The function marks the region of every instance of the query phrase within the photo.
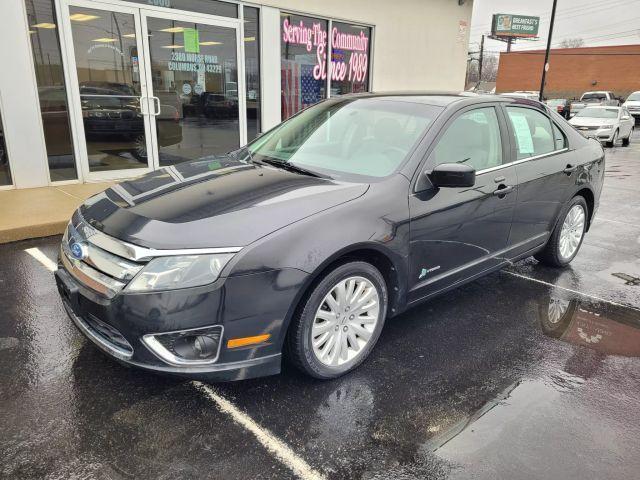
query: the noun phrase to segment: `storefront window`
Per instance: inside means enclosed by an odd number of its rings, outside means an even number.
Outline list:
[[[245,64],[246,94],[247,124],[247,140],[251,141],[261,132],[260,89],[260,73],[259,40],[260,36],[259,27],[259,9],[252,7],[244,7],[244,42]]]
[[[51,181],[71,180],[77,178],[70,125],[65,83],[58,32],[52,0],[25,0],[32,49],[47,153]]]
[[[4,139],[4,134],[2,120],[0,111],[0,186],[5,185],[11,185],[12,183],[11,175],[7,151],[6,150],[6,145]]]
[[[238,8],[236,4],[215,0],[127,0],[131,2],[159,7],[169,8],[213,15],[236,18],[238,17]]]
[[[328,21],[297,15],[282,13],[281,18],[281,106],[282,121],[306,107],[326,98],[327,66],[327,37]]]
[[[331,45],[331,96],[336,95],[368,91],[371,29],[367,27],[360,27],[332,21],[332,27],[330,35]]]

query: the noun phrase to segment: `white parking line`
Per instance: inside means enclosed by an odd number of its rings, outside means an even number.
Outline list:
[[[25,249],[24,251],[30,255],[39,262],[46,268],[52,272],[57,271],[57,264],[51,260],[38,248],[34,247],[34,248]]]
[[[252,433],[265,448],[272,453],[283,463],[292,470],[295,475],[304,480],[325,480],[324,476],[313,468],[303,459],[299,456],[287,445],[282,441],[276,437],[268,430],[262,427],[258,424],[249,416],[235,406],[228,400],[219,394],[210,386],[198,381],[192,381],[193,385],[207,395],[207,397],[213,401],[221,411],[231,416],[234,421]]]
[[[551,287],[559,289],[598,301],[607,303],[616,306],[638,311],[640,312],[640,308],[625,304],[623,304],[609,300],[593,295],[588,294],[569,288],[561,286],[548,282],[520,274],[507,270],[502,270],[502,272],[509,274],[516,277],[524,279]]]

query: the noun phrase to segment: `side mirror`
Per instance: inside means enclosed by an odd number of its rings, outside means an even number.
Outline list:
[[[444,163],[436,166],[431,173],[427,174],[432,184],[437,187],[470,187],[474,186],[476,172],[474,168],[468,165],[457,163]]]
[[[631,118],[627,115],[624,115],[620,118],[623,120],[628,120]]]

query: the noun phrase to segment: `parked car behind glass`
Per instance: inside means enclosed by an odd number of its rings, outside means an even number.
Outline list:
[[[578,113],[579,111],[588,106],[620,106],[620,100],[610,91],[592,91],[592,92],[584,92],[579,101],[575,102],[572,102],[570,108],[572,116]]]
[[[556,110],[558,114],[562,116],[567,120],[570,118],[571,104],[570,99],[548,99],[545,103],[551,108]]]
[[[532,255],[549,266],[564,267],[576,256],[598,206],[605,170],[603,149],[599,143],[583,137],[552,110],[537,101],[496,96],[441,94],[358,94],[332,98],[300,112],[238,151],[160,170],[123,183],[87,200],[75,213],[62,240],[56,280],[67,313],[82,332],[101,349],[122,362],[153,371],[213,379],[241,379],[278,373],[284,349],[290,362],[308,374],[321,379],[335,378],[359,366],[373,350],[386,320],[441,293]]]

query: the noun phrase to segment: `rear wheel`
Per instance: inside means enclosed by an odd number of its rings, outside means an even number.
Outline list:
[[[582,244],[587,223],[587,214],[588,210],[585,199],[581,196],[576,196],[566,205],[558,223],[543,250],[534,256],[541,263],[551,266],[558,267],[563,267],[569,264],[576,255]]]
[[[375,267],[365,262],[357,261],[344,264],[331,271],[313,288],[304,305],[292,322],[287,338],[287,349],[291,362],[304,372],[316,378],[327,379],[338,377],[352,370],[362,363],[372,350],[377,341],[385,321],[388,299],[386,285],[383,277]]]

